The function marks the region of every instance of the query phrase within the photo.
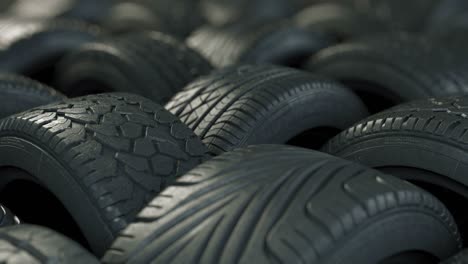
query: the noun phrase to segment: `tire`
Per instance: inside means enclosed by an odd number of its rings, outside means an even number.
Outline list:
[[[145,0],[141,1],[121,0],[113,5],[105,22],[106,28],[115,33],[124,33],[147,30],[154,30],[164,32],[177,37],[184,40],[191,32],[200,26],[205,22],[202,16],[198,1],[186,0]]]
[[[459,62],[458,55],[450,50],[444,49],[437,45],[431,45],[426,38],[412,36],[405,34],[392,34],[368,37],[336,45],[323,50],[311,58],[304,67],[309,70],[338,80],[354,90],[363,100],[371,111],[375,113],[406,101],[431,97],[463,94],[468,92],[468,79],[464,69]]]
[[[98,264],[98,260],[79,245],[67,238],[53,231],[46,228],[32,225],[19,225],[0,229],[0,263],[9,264],[32,263],[30,264],[63,263],[77,264],[81,263]]]
[[[351,0],[353,7],[362,12],[372,14],[385,21],[392,28],[399,30],[413,32],[419,32],[423,30],[434,9],[438,3],[443,1],[437,0],[415,0],[411,1],[403,0],[371,0],[364,2],[357,0]]]
[[[181,263],[188,259],[193,263],[356,263],[378,263],[388,257],[405,252],[406,263],[438,263],[431,260],[449,256],[460,248],[461,242],[452,218],[441,202],[428,193],[404,181],[319,152],[283,146],[265,145],[242,149],[216,157],[191,171],[153,200],[138,216],[135,222],[125,229],[103,258],[103,263]],[[418,262],[409,252],[424,252]]]
[[[192,80],[201,75],[209,73],[212,67],[205,59],[170,36],[155,32],[128,34],[117,39],[110,39],[82,46],[79,50],[68,56],[61,62],[57,74],[56,87],[70,97],[103,92],[128,92],[140,94],[158,103],[165,103],[176,93]]]
[[[468,27],[468,20],[465,18],[468,13],[468,2],[461,0],[443,0],[445,1],[440,1],[434,9],[426,27],[426,32],[434,34],[446,34],[455,33],[454,30],[466,31]]]
[[[365,13],[361,13],[344,4],[332,3],[323,3],[311,5],[295,15],[294,20],[299,26],[314,31],[324,32],[331,34],[340,41],[344,41],[353,38],[375,34],[379,32],[391,31],[387,24],[370,14]]]
[[[5,227],[14,225],[18,225],[22,222],[21,221],[11,210],[6,207],[2,205],[0,205],[0,230]]]
[[[238,23],[247,20],[251,21],[254,20],[258,21],[274,19],[284,19],[291,16],[303,6],[300,0],[299,1],[295,0],[199,0],[203,15],[210,24],[216,26],[221,26]]]
[[[454,256],[449,259],[442,262],[439,264],[468,264],[468,250],[466,249],[465,249],[461,251]]]
[[[468,127],[466,118],[468,111],[465,107],[468,103],[468,97],[452,97],[441,99],[429,99],[410,103],[398,106],[359,122],[332,139],[323,149],[324,151],[343,158],[359,162],[371,167],[380,169],[399,177],[410,180],[431,191],[447,204],[459,224],[461,232],[464,238],[468,237],[466,209],[462,206],[468,197],[468,181],[464,174],[468,168],[468,150],[465,131]]]
[[[41,208],[40,215],[34,215],[35,208],[25,210],[21,203],[24,194],[14,188],[34,193],[35,189],[25,188],[33,183],[44,188],[58,200],[59,205],[64,207],[78,226],[92,249],[98,256],[102,255],[115,237],[154,196],[177,177],[197,165],[204,160],[206,148],[194,134],[174,116],[158,105],[140,96],[127,94],[102,94],[73,99],[36,108],[26,112],[6,118],[0,122],[0,184],[3,203],[14,211],[26,222],[52,224],[58,213],[58,209],[51,207],[46,202]],[[69,235],[71,223],[61,223],[60,226],[68,226],[62,231]],[[32,217],[27,211],[32,211]]]
[[[56,64],[63,56],[85,43],[95,40],[102,35],[99,28],[75,21],[60,20],[50,21],[10,19],[1,19],[0,24],[1,31],[0,38],[0,71],[23,74],[46,83],[50,82],[51,75]]]
[[[218,67],[223,67],[239,63],[266,63],[293,66],[300,65],[305,59],[319,50],[330,45],[334,40],[322,33],[312,32],[284,21],[255,21],[229,25],[221,27],[207,26],[203,27],[196,31],[188,38],[187,42],[189,46],[197,50],[212,62],[212,64]]]
[[[0,74],[0,98],[2,98],[2,102],[0,106],[0,119],[35,107],[66,99],[66,97],[53,89],[33,80],[20,76],[8,74]]]
[[[177,95],[166,105],[167,109],[177,116],[199,136],[207,146],[212,155],[217,155],[235,148],[253,144],[274,143],[287,143],[312,148],[319,148],[326,140],[355,122],[367,116],[367,110],[358,97],[345,87],[333,81],[298,70],[275,66],[260,66],[246,65],[227,68],[201,78],[194,82]]]
[[[35,19],[44,20],[61,18],[59,19],[73,19],[96,23],[100,22],[101,19],[106,13],[111,4],[111,0],[103,0],[99,1],[89,0],[69,0],[65,1],[45,0],[41,1],[41,5],[39,7],[36,1],[32,0],[14,1],[6,11],[6,15],[19,18],[28,19]],[[10,0],[6,0],[8,3]]]

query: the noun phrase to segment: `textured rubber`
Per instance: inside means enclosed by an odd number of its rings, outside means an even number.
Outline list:
[[[436,96],[463,94],[468,92],[468,78],[460,64],[456,53],[431,43],[428,39],[402,33],[398,34],[379,35],[351,41],[324,49],[310,59],[305,68],[315,72],[320,73],[339,80],[355,90],[371,108],[378,108],[377,111],[406,101]]]
[[[468,238],[468,231],[465,226],[468,221],[465,209],[462,205],[468,196],[468,181],[466,175],[468,164],[467,130],[468,126],[468,97],[451,97],[443,99],[429,99],[401,105],[361,121],[334,138],[325,146],[323,150],[334,155],[362,163],[368,166],[380,169],[386,172],[414,182],[427,189],[444,201],[451,211],[460,227],[464,239]]]
[[[334,39],[322,33],[309,31],[293,24],[289,22],[273,20],[275,21],[249,21],[241,23],[227,25],[222,27],[209,26],[205,26],[194,32],[187,40],[188,45],[199,51],[203,55],[211,61],[215,66],[222,67],[242,62],[245,63],[268,63],[286,65],[297,65],[302,63],[307,57],[334,42]]]
[[[59,90],[70,96],[78,96],[86,94],[112,91],[137,93],[160,103],[167,102],[173,95],[198,76],[209,73],[212,67],[205,59],[170,36],[155,32],[129,34],[116,39],[109,39],[85,45],[62,61],[58,70],[56,83]]]
[[[361,100],[349,90],[336,82],[298,70],[278,66],[258,65],[244,65],[231,67],[215,72],[192,83],[179,93],[166,105],[167,109],[177,116],[197,134],[209,148],[210,153],[216,155],[235,148],[252,144],[273,143],[285,143],[299,135],[303,134],[302,138],[297,139],[296,144],[305,147],[318,147],[334,134],[318,134],[318,128],[333,128],[337,133],[343,129],[367,116],[367,111]]]
[[[105,22],[105,27],[115,33],[133,32],[137,32],[145,30],[154,30],[167,33],[184,40],[192,31],[200,26],[205,22],[202,16],[198,1],[188,0],[117,0],[110,10]]]
[[[33,80],[20,76],[0,73],[0,97],[3,101],[0,105],[0,119],[8,116],[17,113],[39,106],[66,99],[66,97],[53,89]]]
[[[5,119],[0,122],[0,167],[18,168],[27,173],[25,180],[37,182],[49,190],[64,205],[80,228],[93,250],[99,255],[103,254],[114,238],[155,195],[177,177],[202,162],[205,157],[206,148],[193,132],[162,107],[140,96],[125,94],[102,94],[73,99],[37,108]],[[10,177],[6,174],[0,177],[0,186],[18,179]],[[18,199],[24,198],[20,192]]]
[[[55,65],[61,57],[85,43],[95,40],[102,35],[99,28],[78,21],[58,20],[42,21],[44,20],[24,20],[12,18],[8,19],[0,19],[0,71],[19,73],[40,79],[48,79]]]
[[[311,30],[330,33],[341,41],[360,36],[375,34],[378,32],[383,32],[390,31],[390,29],[386,23],[368,13],[361,13],[354,9],[346,5],[337,3],[323,3],[319,4],[314,4],[295,15],[294,20],[299,26]]]
[[[84,263],[95,264],[99,264],[98,260],[79,245],[67,238],[55,232],[44,227],[29,225],[17,225],[19,226],[6,227],[0,229],[0,262],[7,264],[22,264],[26,263],[35,264],[63,263],[78,264]]]
[[[437,99],[428,99],[404,104],[375,115],[357,123],[334,138],[324,147],[325,151],[344,158],[358,161],[373,167],[392,167],[396,166],[416,168],[442,175],[462,184],[468,187],[468,179],[464,176],[468,166],[468,148],[466,144],[468,123],[468,97],[449,97]]]
[[[445,258],[456,252],[461,246],[461,241],[452,218],[444,205],[431,195],[409,183],[350,162],[315,151],[285,146],[263,145],[241,149],[216,157],[192,170],[154,199],[120,235],[103,258],[103,263],[325,263],[378,263],[388,257],[406,251],[418,250],[439,258]],[[407,263],[433,263],[408,261]]]
[[[465,249],[461,251],[454,256],[440,263],[441,264],[468,264],[468,250],[466,249]]]

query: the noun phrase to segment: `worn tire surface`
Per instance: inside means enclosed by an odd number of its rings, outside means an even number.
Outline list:
[[[367,111],[361,100],[345,87],[333,81],[301,71],[284,67],[261,65],[245,65],[226,68],[201,78],[191,84],[178,94],[166,105],[167,109],[177,116],[195,132],[209,148],[210,153],[216,155],[235,148],[252,144],[273,143],[288,143],[305,147],[318,148],[329,138],[343,129],[367,116]]]
[[[66,94],[73,97],[91,93],[108,92],[128,92],[137,93],[149,98],[156,102],[163,103],[167,102],[173,95],[198,76],[209,73],[212,67],[207,61],[198,54],[170,36],[155,32],[129,34],[116,39],[112,39],[85,45],[62,61],[58,70],[56,83],[58,88]]]
[[[311,58],[305,67],[314,72],[326,75],[332,78],[339,80],[356,91],[374,113],[406,101],[436,96],[463,94],[468,92],[468,78],[466,73],[466,64],[462,68],[456,53],[437,45],[433,45],[426,39],[404,34],[390,34],[367,37],[336,45],[323,50]]]
[[[47,21],[24,19],[0,19],[0,71],[19,73],[45,81],[50,81],[50,76],[56,64],[64,55],[85,43],[93,41],[102,35],[102,33],[99,28],[78,21],[58,20]]]
[[[114,238],[155,195],[176,178],[203,161],[206,148],[190,129],[162,107],[140,96],[125,94],[102,94],[73,99],[36,108],[5,119],[0,122],[0,187],[18,180],[26,180],[38,183],[56,196],[69,212],[79,227],[93,250],[99,255],[103,254]],[[54,212],[45,212],[39,217],[54,216]],[[21,170],[21,174],[11,172],[12,167]],[[22,194],[18,193],[18,199],[23,199]]]
[[[409,183],[350,162],[318,152],[285,146],[263,145],[237,150],[214,158],[189,172],[152,201],[138,216],[135,222],[123,231],[103,258],[104,263],[317,263],[375,263],[401,252],[421,250],[438,258],[446,258],[458,250],[461,244],[455,223],[441,202],[428,193]],[[435,263],[431,257],[418,259],[408,256],[405,263]]]
[[[8,74],[0,74],[0,97],[3,101],[0,105],[0,119],[8,116],[17,113],[30,109],[34,107],[47,104],[65,99],[66,97],[53,89],[33,80],[20,76]]]
[[[203,55],[211,61],[216,67],[222,67],[239,63],[267,63],[294,66],[302,63],[305,59],[319,50],[330,45],[334,40],[325,34],[317,32],[312,32],[288,22],[275,20],[273,21],[249,21],[241,23],[228,25],[221,27],[209,26],[205,26],[194,32],[187,40],[188,45],[199,51]]]
[[[19,226],[6,227],[0,229],[0,262],[7,264],[22,264],[26,263],[35,264],[62,263],[78,264],[82,263],[99,264],[98,260],[79,245],[67,238],[55,232],[44,227],[29,225],[17,225]]]

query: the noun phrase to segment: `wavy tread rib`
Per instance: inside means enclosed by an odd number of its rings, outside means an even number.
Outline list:
[[[429,217],[437,227],[445,242],[426,248],[438,257],[446,257],[457,249],[461,243],[456,226],[444,206],[428,193],[404,181],[322,153],[287,146],[261,145],[229,152],[214,158],[186,174],[152,201],[149,206],[140,213],[134,223],[128,226],[103,258],[104,263],[184,262],[199,263],[287,263],[295,262],[318,263],[342,263],[333,258],[346,254],[358,261],[360,252],[343,253],[346,242],[366,232],[368,226],[377,225],[382,220],[402,217],[401,223],[407,223],[405,216],[408,212],[414,217]],[[419,234],[412,234],[413,230],[409,227],[399,239],[418,242]],[[388,241],[393,241],[392,232],[380,240],[370,234],[374,243],[381,243],[384,252]],[[367,263],[373,263],[393,252],[386,252],[379,256],[371,256]],[[357,240],[353,242],[368,244],[368,241]],[[442,245],[451,245],[439,252]]]

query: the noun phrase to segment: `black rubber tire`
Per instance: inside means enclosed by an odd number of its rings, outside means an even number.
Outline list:
[[[318,148],[335,134],[368,115],[367,111],[361,100],[345,87],[333,81],[301,71],[284,67],[261,65],[246,65],[226,68],[210,75],[199,79],[188,86],[167,104],[166,108],[181,119],[186,124],[199,136],[208,147],[210,154],[217,155],[235,148],[255,144],[276,144],[287,143],[312,148]]]
[[[446,260],[441,262],[440,264],[468,264],[468,249],[464,249],[458,253],[454,256]]]
[[[468,92],[468,78],[466,72],[466,66],[462,68],[458,58],[458,54],[435,44],[433,45],[425,38],[401,33],[397,34],[381,35],[363,38],[336,45],[323,50],[311,58],[305,66],[308,70],[325,75],[338,80],[354,90],[361,97],[372,112],[377,112],[406,101],[437,96],[464,94]]]
[[[454,215],[459,225],[463,237],[468,239],[468,231],[467,227],[468,219],[465,208],[463,204],[468,200],[468,181],[466,174],[468,167],[468,153],[467,136],[468,122],[466,118],[468,114],[468,97],[452,97],[441,99],[429,99],[413,102],[395,107],[359,122],[330,141],[322,150],[334,155],[362,163],[368,166],[380,169],[399,177],[414,181],[431,191],[445,202]]]
[[[373,264],[395,254],[411,251],[420,251],[438,258],[447,258],[462,246],[456,225],[443,204],[430,194],[409,183],[350,162],[318,152],[285,146],[263,145],[241,149],[216,157],[186,174],[152,201],[138,216],[135,222],[122,232],[103,258],[103,263],[181,263],[190,258],[190,263],[311,263],[332,264],[350,263]],[[426,264],[438,262],[410,261],[405,262]]]
[[[324,32],[332,34],[336,38],[341,41],[356,37],[374,34],[380,32],[390,31],[390,29],[386,23],[368,13],[361,13],[354,9],[346,5],[337,3],[323,3],[321,4],[314,4],[302,10],[302,11],[295,15],[294,20],[299,26],[310,30]]]
[[[59,1],[51,0],[42,0],[39,6],[35,0],[22,0],[18,1],[14,0],[7,10],[6,15],[19,18],[34,19],[38,19],[43,20],[60,18],[81,20],[94,23],[98,23],[106,14],[113,0],[101,0],[97,1],[93,0],[63,0]]]
[[[79,245],[67,238],[53,231],[46,228],[32,225],[19,225],[0,229],[0,262],[7,264],[22,264],[26,263],[33,264],[63,263],[78,264],[86,263],[93,264],[99,264],[98,260]]]
[[[255,20],[258,21],[274,19],[284,19],[290,17],[304,5],[303,1],[299,0],[199,0],[202,12],[207,21],[212,25],[219,26],[242,22],[247,20],[251,21]]]
[[[5,74],[0,73],[0,97],[2,101],[0,105],[0,119],[35,107],[66,99],[65,96],[53,89],[31,79],[17,75]]]
[[[352,6],[361,12],[374,15],[385,21],[392,28],[399,30],[414,32],[419,32],[423,30],[435,7],[441,0],[414,0],[410,1],[404,0],[369,0],[365,1],[357,0],[347,0]]]
[[[211,71],[212,67],[203,57],[168,35],[156,32],[146,32],[126,35],[116,39],[109,39],[94,43],[83,45],[79,50],[68,56],[61,62],[57,73],[56,87],[67,95],[73,97],[92,93],[107,92],[128,92],[140,94],[158,103],[165,103],[176,93],[192,80]]]
[[[76,21],[58,20],[50,21],[12,19],[0,19],[0,71],[5,72],[19,73],[42,81],[48,83],[51,74],[55,65],[64,55],[85,43],[95,40],[103,34],[99,28]]]
[[[21,224],[21,221],[11,210],[4,206],[0,204],[0,229],[9,226]],[[0,251],[1,253],[1,249]]]
[[[426,27],[426,31],[433,34],[446,34],[453,33],[453,30],[460,30],[464,29],[466,34],[466,30],[468,30],[468,20],[466,17],[468,13],[468,2],[461,0],[443,0],[438,3],[434,9]]]
[[[192,31],[204,24],[204,20],[202,16],[198,0],[120,0],[115,0],[115,3],[111,9],[104,23],[106,28],[115,33],[124,33],[147,30],[154,30],[167,33],[184,40]]]
[[[195,134],[164,108],[143,97],[127,94],[102,94],[67,100],[60,103],[43,106],[5,119],[0,122],[0,184],[2,193],[12,183],[19,180],[31,181],[44,187],[58,199],[71,215],[90,245],[91,249],[98,255],[102,255],[114,238],[154,196],[177,177],[197,165],[205,159],[206,148]],[[40,219],[48,216],[53,217],[55,213],[43,209]],[[34,224],[35,219],[26,219],[19,214],[20,219]],[[5,205],[14,211],[15,208],[3,200]],[[22,193],[17,193],[16,199],[24,198]]]
[[[239,63],[267,63],[291,66],[299,65],[312,54],[334,43],[334,39],[322,33],[309,31],[291,23],[283,21],[255,21],[228,25],[223,27],[205,26],[194,32],[187,40],[188,45],[197,50],[212,62],[214,66],[223,67]]]

